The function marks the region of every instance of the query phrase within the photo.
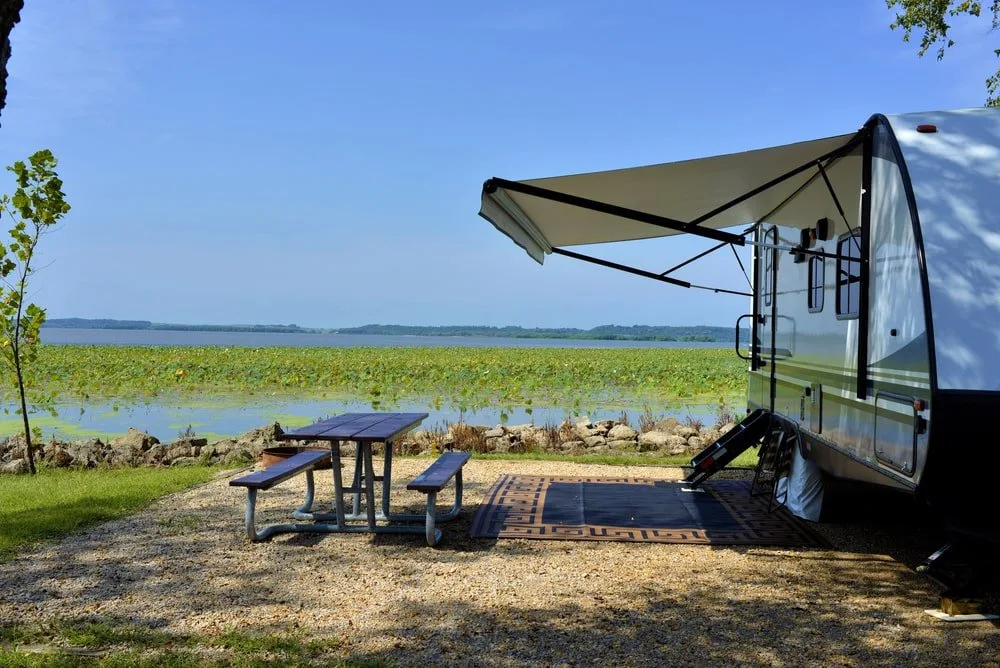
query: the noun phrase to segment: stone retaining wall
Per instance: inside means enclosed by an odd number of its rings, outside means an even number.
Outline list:
[[[628,425],[611,420],[592,422],[585,417],[574,423],[568,421],[558,426],[540,427],[532,424],[487,426],[458,423],[445,429],[415,431],[398,440],[398,452],[405,454],[426,454],[440,451],[447,447],[481,453],[510,453],[551,452],[571,455],[598,454],[642,454],[648,456],[686,455],[695,453],[734,427],[733,423],[708,427],[667,418],[638,430]],[[290,444],[277,441],[283,430],[279,423],[275,423],[249,431],[236,439],[225,439],[210,443],[205,438],[183,437],[171,443],[161,443],[156,437],[133,428],[124,435],[105,442],[95,438],[69,442],[53,441],[36,445],[36,460],[50,467],[147,466],[180,466],[196,464],[248,465],[258,460],[265,448]],[[16,435],[0,441],[0,472],[16,474],[28,471],[23,435]],[[345,449],[349,452],[353,451],[349,444]]]

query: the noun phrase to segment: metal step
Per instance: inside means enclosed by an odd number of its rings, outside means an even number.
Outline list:
[[[707,479],[722,469],[744,451],[759,444],[771,427],[771,417],[769,412],[763,409],[756,409],[731,430],[718,439],[693,458],[691,462],[692,472],[685,480],[689,487],[696,488]]]

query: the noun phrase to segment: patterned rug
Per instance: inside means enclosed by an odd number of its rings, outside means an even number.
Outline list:
[[[734,480],[710,480],[697,490],[687,490],[684,483],[636,478],[560,477],[502,475],[478,508],[470,530],[471,537],[564,540],[595,540],[703,544],[809,546],[824,546],[826,542],[804,522],[796,518],[782,508],[769,513],[766,496],[750,497],[750,481]]]

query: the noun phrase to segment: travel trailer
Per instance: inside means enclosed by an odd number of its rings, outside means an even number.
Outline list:
[[[748,360],[747,421],[693,460],[695,485],[742,451],[779,432],[803,470],[821,471],[815,482],[831,477],[893,488],[927,502],[959,535],[1000,541],[1000,503],[993,487],[1000,474],[1000,447],[993,422],[1000,406],[1000,108],[872,116],[859,130],[833,137],[715,157],[611,171],[517,181],[491,177],[483,186],[481,214],[541,264],[547,254],[558,254],[647,277],[683,288],[735,292],[681,281],[672,270],[660,273],[619,264],[566,247],[684,234],[705,237],[716,245],[692,259],[726,247],[751,247],[747,312],[736,322],[737,353]],[[769,429],[754,427],[765,415]]]

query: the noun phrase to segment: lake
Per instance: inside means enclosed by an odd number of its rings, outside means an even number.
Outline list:
[[[359,335],[355,334],[322,334],[298,333],[186,331],[44,328],[40,331],[42,343],[60,345],[176,346],[281,347],[449,347],[566,348],[717,348],[730,347],[732,343],[712,342],[628,341],[567,339],[528,339],[497,337]]]

